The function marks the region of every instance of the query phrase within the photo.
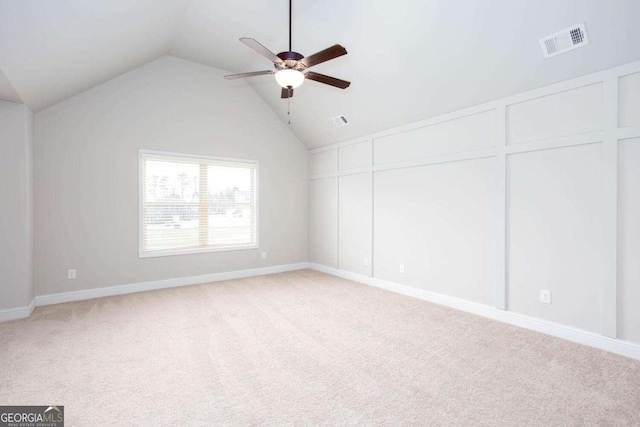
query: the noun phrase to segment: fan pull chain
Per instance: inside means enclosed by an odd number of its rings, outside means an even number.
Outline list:
[[[287,110],[288,118],[288,123],[289,127],[291,125],[290,112],[290,97],[288,100],[288,112]]]

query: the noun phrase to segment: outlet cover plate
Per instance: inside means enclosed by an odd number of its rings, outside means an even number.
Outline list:
[[[551,291],[547,290],[540,290],[540,302],[547,304],[551,304]]]

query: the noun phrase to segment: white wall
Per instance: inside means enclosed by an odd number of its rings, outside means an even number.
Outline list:
[[[619,78],[618,99],[619,104],[618,119],[618,127],[623,128],[640,125],[640,114],[637,113],[640,111],[640,73],[632,73]]]
[[[338,201],[337,200],[337,178],[318,179],[310,183],[309,190],[309,240],[315,243],[309,247],[309,259],[317,263],[333,267],[337,267],[337,237],[338,233],[337,212]]]
[[[600,209],[602,204],[601,171],[601,143],[583,145],[513,154],[507,157],[507,208],[508,214],[507,241],[508,265],[507,308],[513,311],[597,332],[601,331],[601,317],[600,296],[602,279]],[[551,290],[552,294],[552,305],[540,304],[539,299],[539,289]]]
[[[338,243],[339,265],[344,269],[368,276],[372,275],[372,227],[372,181],[369,173],[361,173],[359,174],[347,175],[339,177],[339,186],[338,190],[339,198],[339,226],[338,233],[339,239]]]
[[[619,232],[618,249],[618,278],[619,282],[618,295],[618,306],[619,314],[618,319],[619,337],[640,343],[640,138],[620,140],[619,153],[618,228]],[[640,95],[635,101],[640,103]],[[640,113],[640,108],[636,112]],[[640,117],[639,113],[635,117]]]
[[[495,181],[495,160],[490,158],[478,159],[375,172],[374,186],[374,234],[375,238],[374,259],[374,274],[377,278],[487,304],[492,304],[493,267],[494,259],[492,228],[493,224]],[[400,265],[404,265],[404,272],[400,272]]]
[[[333,254],[329,265],[343,272],[369,276],[361,261],[370,246],[373,253],[372,280],[401,285],[492,307],[610,337],[640,343],[640,317],[637,303],[640,298],[640,219],[640,63],[633,63],[544,88],[311,151],[310,160],[310,187],[317,186],[319,181],[358,179],[357,193],[348,187],[328,185],[323,191],[310,193],[311,216],[332,215],[321,223],[338,224],[338,235],[315,231],[317,221],[310,224],[310,254],[320,247]],[[373,224],[373,233],[369,235],[367,227],[356,227],[354,217]],[[540,302],[540,290],[551,290],[551,305]],[[338,198],[339,207],[315,212],[315,208],[330,205]],[[311,257],[310,261],[323,264],[322,259]]]
[[[25,106],[0,100],[0,146],[2,150],[0,158],[0,310],[20,308],[28,306],[34,298],[33,265],[32,154],[33,143],[32,139],[32,112]]]
[[[447,120],[432,125],[419,127],[394,134],[374,138],[375,152],[374,164],[381,164],[411,160],[484,148],[490,148],[495,146],[496,133],[495,120],[496,113],[494,109],[480,113],[458,118],[454,120]]]
[[[222,78],[223,72],[209,67],[167,56],[40,112],[35,116],[36,288],[39,295],[158,280],[302,262],[307,261],[307,172],[308,152],[245,82],[229,82]],[[259,249],[138,259],[138,149],[144,149],[258,160],[260,164],[259,185]],[[77,280],[67,280],[67,269],[77,268]],[[261,260],[260,251],[268,252],[267,259]]]

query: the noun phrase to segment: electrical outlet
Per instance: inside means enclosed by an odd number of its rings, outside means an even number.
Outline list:
[[[402,274],[406,273],[405,272],[405,266],[404,264],[400,264],[399,267],[399,272]]]
[[[261,257],[262,259],[266,259],[267,257],[267,253],[266,251],[261,253]]]
[[[365,257],[364,260],[364,266],[369,266],[369,259]]]
[[[540,290],[540,302],[547,304],[551,304],[551,291],[547,290]]]
[[[68,279],[71,280],[76,279],[76,269],[69,269],[68,272]]]

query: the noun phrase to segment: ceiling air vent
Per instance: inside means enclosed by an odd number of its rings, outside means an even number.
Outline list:
[[[349,122],[345,116],[341,115],[333,118],[333,121],[337,127],[341,127],[345,126],[349,124]]]
[[[542,48],[545,58],[549,58],[568,51],[588,44],[588,40],[584,23],[582,23],[568,28],[546,37],[540,39],[540,44]]]

